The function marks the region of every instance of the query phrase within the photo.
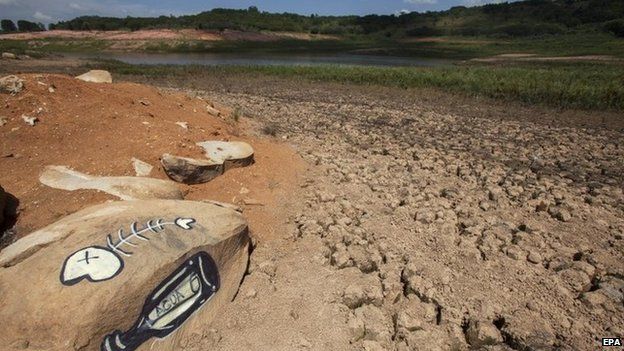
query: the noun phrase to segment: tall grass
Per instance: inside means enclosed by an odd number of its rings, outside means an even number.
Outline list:
[[[165,66],[129,65],[114,61],[107,61],[97,65],[121,74],[155,76],[178,75],[189,75],[197,77],[203,74],[247,74],[266,75],[297,79],[365,85],[373,85],[404,88],[435,88],[457,93],[501,99],[521,101],[530,104],[542,104],[562,108],[624,111],[624,65],[618,64],[564,63],[521,64],[504,66],[498,65],[477,65],[430,67],[379,67],[357,66]]]

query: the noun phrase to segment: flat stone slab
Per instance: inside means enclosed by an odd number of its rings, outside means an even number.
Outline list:
[[[168,154],[164,154],[161,158],[161,162],[165,171],[170,178],[178,182],[189,184],[197,184],[207,182],[222,174],[229,169],[239,167],[244,167],[253,164],[254,160],[254,153],[253,149],[249,144],[242,142],[207,141],[196,144],[203,148],[207,159],[196,159],[176,156]]]
[[[183,194],[174,182],[152,178],[140,177],[130,177],[126,176],[118,177],[105,177],[91,176],[68,168],[63,166],[47,166],[42,173],[39,179],[42,184],[59,189],[72,191],[82,189],[89,189],[102,191],[115,196],[123,200],[156,199],[183,199]]]
[[[246,221],[241,214],[229,208],[210,203],[170,200],[151,200],[107,203],[82,210],[19,240],[0,252],[0,317],[3,325],[0,341],[3,351],[28,349],[58,351],[73,350],[129,351],[134,350],[178,350],[217,316],[219,307],[233,299],[247,266],[249,240]]]
[[[244,167],[250,165],[254,162],[254,150],[250,145],[244,142],[234,141],[226,142],[228,141],[207,141],[196,143],[196,144],[204,149],[206,158],[216,163],[224,163],[224,171],[237,167]]]
[[[168,154],[164,154],[161,159],[161,162],[166,173],[172,180],[187,184],[197,184],[207,182],[215,178],[223,173],[223,163],[215,162],[211,160],[201,159],[195,159],[176,156]]]

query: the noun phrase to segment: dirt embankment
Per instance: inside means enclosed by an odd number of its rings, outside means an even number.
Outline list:
[[[250,206],[247,212],[253,230],[265,238],[278,228],[275,217],[282,207],[283,193],[289,193],[301,169],[301,163],[290,148],[248,136],[233,118],[229,109],[219,105],[223,115],[215,116],[206,111],[211,102],[178,94],[168,94],[151,87],[132,83],[106,84],[86,83],[67,76],[51,74],[27,74],[18,76],[24,80],[25,89],[16,95],[0,94],[0,117],[5,121],[0,128],[0,183],[6,191],[18,198],[20,214],[15,229],[16,237],[21,237],[64,216],[96,203],[116,199],[109,195],[86,190],[70,192],[50,188],[40,184],[38,178],[45,165],[63,165],[87,174],[109,176],[135,175],[131,159],[137,158],[154,166],[151,177],[167,179],[158,159],[165,153],[182,156],[201,158],[204,151],[194,143],[209,140],[243,140],[254,146],[258,161],[251,167],[235,169],[209,183],[193,186],[179,185],[187,194],[186,198],[193,200],[209,199],[239,204],[245,207],[244,199],[252,199],[260,205]],[[293,165],[282,172],[272,172],[285,162]],[[34,126],[27,125],[23,117],[37,118]],[[181,127],[177,122],[186,122],[188,129]]]

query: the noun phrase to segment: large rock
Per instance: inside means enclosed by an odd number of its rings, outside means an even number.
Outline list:
[[[3,52],[2,55],[2,59],[16,59],[18,58],[17,55],[14,54],[9,52]]]
[[[22,91],[24,86],[23,80],[18,77],[13,75],[11,75],[0,78],[0,92],[7,93],[16,94]]]
[[[230,142],[222,141],[204,141],[196,144],[205,150],[205,156],[210,160],[216,163],[222,163],[224,166],[224,171],[237,167],[244,167],[250,165],[254,162],[254,150],[248,143],[234,141]]]
[[[80,211],[19,240],[0,253],[0,319],[3,325],[0,341],[3,351],[27,349],[56,351],[77,350],[91,351],[100,350],[178,350],[203,331],[213,318],[219,315],[219,308],[234,297],[247,266],[249,240],[246,222],[240,213],[217,205],[198,202],[167,200],[153,200],[106,203]]]
[[[161,157],[161,162],[165,171],[170,178],[178,182],[189,184],[197,184],[207,182],[222,174],[227,170],[232,168],[248,166],[254,162],[254,153],[253,149],[249,144],[242,142],[208,141],[196,144],[204,149],[207,160],[187,158],[165,154]]]
[[[223,173],[223,163],[217,163],[213,161],[188,158],[175,156],[168,154],[164,154],[161,159],[161,162],[166,173],[170,178],[178,182],[189,184],[197,184],[207,182],[215,178]]]
[[[154,199],[183,199],[183,194],[176,185],[176,184],[170,181],[151,178],[137,177],[102,177],[92,176],[79,172],[75,171],[63,166],[47,166],[44,170],[40,177],[40,182],[46,185],[54,188],[72,191],[82,189],[90,189],[102,191],[118,197],[123,200]]]
[[[103,70],[92,70],[88,72],[78,76],[76,78],[87,82],[100,83],[112,83],[112,78],[111,74],[107,71]]]

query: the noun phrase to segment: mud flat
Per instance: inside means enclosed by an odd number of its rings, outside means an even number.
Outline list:
[[[279,250],[276,243],[261,244],[252,255],[250,273],[242,287],[242,297],[232,305],[246,311],[214,326],[219,335],[217,345],[223,349],[234,349],[241,335],[251,336],[245,348],[272,349],[403,350],[493,349],[498,350],[591,349],[598,346],[598,335],[622,335],[624,200],[622,193],[624,148],[621,121],[601,113],[553,110],[464,99],[436,93],[266,79],[233,80],[189,92],[235,105],[255,125],[259,134],[268,133],[292,143],[311,166],[299,203],[298,214],[290,219],[293,229],[283,237],[285,248]],[[236,324],[237,331],[225,328]]]

